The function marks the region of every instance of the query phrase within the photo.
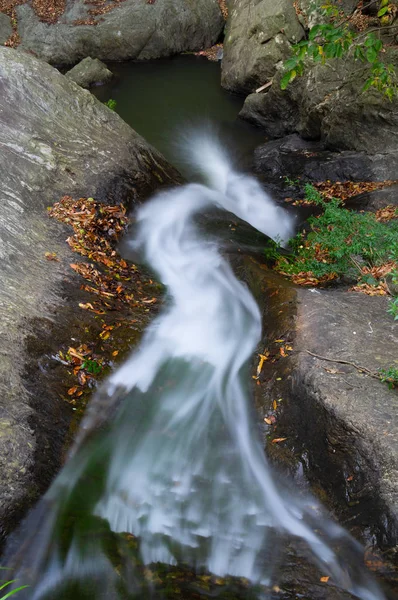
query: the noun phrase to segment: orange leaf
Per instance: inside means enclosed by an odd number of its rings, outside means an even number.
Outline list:
[[[71,396],[74,395],[78,388],[79,387],[75,386],[68,389],[67,394]]]
[[[285,437],[283,438],[276,438],[272,440],[272,443],[279,443],[284,441],[288,439]]]
[[[321,583],[322,582],[326,582],[325,583],[329,581],[330,577],[331,576],[324,576],[320,578]]]

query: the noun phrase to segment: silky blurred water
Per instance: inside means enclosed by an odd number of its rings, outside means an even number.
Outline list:
[[[24,597],[32,600],[104,598],[138,598],[143,596],[136,564],[187,564],[195,571],[205,570],[221,577],[232,576],[263,586],[271,586],[278,543],[287,537],[303,540],[324,575],[331,577],[334,584],[364,600],[382,600],[383,594],[361,564],[361,547],[338,525],[332,521],[314,498],[298,495],[275,481],[266,459],[253,415],[248,364],[261,337],[261,314],[248,288],[236,277],[213,238],[204,238],[195,225],[195,215],[215,206],[231,212],[269,236],[283,243],[293,235],[293,219],[275,204],[254,178],[235,171],[222,145],[203,132],[187,138],[181,152],[205,181],[161,192],[137,210],[135,235],[127,242],[154,271],[167,290],[165,305],[130,358],[110,377],[89,408],[69,461],[24,527],[25,543],[17,559],[16,578],[32,585]],[[109,535],[130,534],[138,541],[134,559],[127,552],[122,562],[119,548],[116,563],[109,549]],[[114,418],[100,431],[94,430],[98,412],[105,403],[114,403]]]

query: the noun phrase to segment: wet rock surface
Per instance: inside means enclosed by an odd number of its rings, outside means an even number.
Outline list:
[[[321,483],[327,494],[325,502],[331,504],[350,527],[356,523],[365,534],[365,540],[389,551],[389,561],[398,561],[394,551],[398,534],[398,405],[397,392],[369,374],[396,364],[398,326],[387,313],[387,299],[352,293],[342,289],[326,290],[296,288],[260,263],[248,259],[242,272],[262,306],[265,337],[263,343],[268,348],[286,342],[292,349],[265,366],[260,378],[259,395],[271,402],[273,398],[283,399],[277,410],[275,425],[265,429],[266,438],[287,437],[301,454],[307,476]],[[269,447],[277,461],[283,456],[283,446],[270,443]],[[258,401],[265,416],[264,399]]]
[[[65,75],[80,86],[86,89],[94,85],[100,85],[109,82],[114,76],[104,63],[97,59],[92,59],[91,57],[87,57],[68,71]]]
[[[80,290],[81,280],[68,266],[77,259],[64,241],[72,233],[68,227],[47,218],[47,207],[65,194],[96,197],[101,202],[134,203],[159,185],[177,181],[178,174],[162,157],[112,111],[47,64],[25,54],[2,47],[0,54],[1,107],[0,118],[0,165],[1,183],[0,254],[1,259],[0,318],[1,344],[0,361],[0,543],[26,509],[45,489],[59,466],[62,447],[71,417],[71,409],[60,396],[59,363],[54,357],[62,342],[73,345],[79,331],[92,328],[92,335],[100,334],[100,323],[85,311],[82,316],[77,307],[79,302],[87,302],[88,293]]]
[[[72,64],[88,56],[105,60],[148,59],[171,55],[186,51],[196,51],[212,46],[217,40],[224,26],[224,21],[217,0],[164,0],[160,2],[145,2],[138,0],[127,0],[114,5],[109,12],[100,13],[100,18],[94,17],[88,4],[81,0],[75,2],[67,2],[65,11],[55,24],[48,24],[40,20],[30,5],[26,4],[17,7],[18,31],[21,38],[21,49],[30,51],[50,63],[60,65]]]
[[[303,140],[297,133],[277,140],[270,141],[256,149],[254,155],[254,171],[268,181],[276,183],[286,176],[290,178],[299,178],[303,181],[376,181],[395,180],[398,170],[398,158],[397,153],[393,152],[385,154],[368,154],[364,152],[348,151],[332,151],[327,149],[322,142]],[[379,197],[394,195],[395,187],[379,193]]]
[[[329,60],[326,65],[308,65],[303,76],[298,78],[283,91],[280,87],[282,68],[273,79],[273,84],[267,93],[248,96],[240,115],[259,126],[271,137],[282,137],[289,134],[297,133],[306,139],[321,140],[328,150],[363,152],[370,155],[381,155],[397,154],[397,137],[391,133],[398,128],[398,99],[388,101],[383,94],[370,89],[364,94],[363,89],[367,74],[358,74],[358,63],[339,60]],[[395,53],[387,57],[393,65],[398,61]]]

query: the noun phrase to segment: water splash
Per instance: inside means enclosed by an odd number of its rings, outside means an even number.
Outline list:
[[[246,286],[236,278],[214,241],[204,240],[193,221],[196,214],[216,205],[230,211],[271,237],[287,241],[293,230],[292,218],[274,204],[254,178],[234,172],[219,145],[203,136],[191,148],[192,159],[207,178],[207,185],[192,184],[160,193],[137,211],[137,233],[130,245],[141,253],[168,289],[164,310],[147,331],[138,350],[111,377],[88,411],[71,458],[30,520],[37,524],[30,534],[33,541],[21,560],[33,575],[33,591],[28,592],[31,600],[58,598],[119,598],[120,578],[104,547],[109,531],[134,534],[140,540],[139,553],[143,564],[188,562],[194,569],[204,568],[218,576],[233,575],[266,585],[270,583],[271,571],[265,567],[264,554],[283,532],[305,541],[324,572],[332,576],[334,582],[364,600],[379,600],[384,597],[374,582],[362,571],[343,564],[332,548],[332,541],[343,540],[356,552],[356,543],[337,525],[322,517],[314,500],[301,499],[276,486],[265,458],[251,410],[248,364],[262,333],[259,309]],[[114,418],[99,432],[94,428],[104,399],[114,407]],[[74,591],[79,581],[90,582],[91,592],[79,596]],[[129,566],[124,576],[131,582],[130,590],[139,589]],[[88,535],[91,526],[101,524],[99,535]]]

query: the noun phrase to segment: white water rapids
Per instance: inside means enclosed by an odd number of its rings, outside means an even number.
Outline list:
[[[315,500],[291,494],[274,484],[252,413],[248,364],[261,337],[260,311],[246,286],[236,278],[214,241],[203,240],[193,220],[196,214],[214,206],[228,210],[269,236],[287,242],[293,231],[292,219],[272,201],[253,177],[236,173],[217,144],[204,137],[195,142],[191,157],[207,178],[207,185],[191,184],[159,193],[136,212],[137,234],[131,242],[168,290],[164,309],[148,329],[138,349],[110,378],[101,394],[111,399],[117,393],[121,399],[106,429],[85,440],[84,431],[90,431],[96,408],[95,398],[84,422],[79,446],[31,518],[35,522],[31,545],[25,552],[18,575],[19,582],[32,573],[32,586],[26,596],[33,600],[81,597],[60,593],[68,581],[92,581],[92,593],[80,598],[118,598],[118,576],[99,538],[85,535],[87,515],[106,521],[113,532],[130,533],[138,538],[142,563],[188,563],[194,570],[203,568],[219,576],[233,575],[268,586],[272,573],[263,558],[279,535],[286,534],[305,540],[323,573],[331,576],[333,582],[364,600],[380,600],[384,597],[377,585],[365,572],[341,563],[330,542],[342,539],[353,548],[357,545],[342,528],[325,518]],[[69,522],[69,512],[83,515]],[[135,581],[133,573],[130,584],[133,598]]]

